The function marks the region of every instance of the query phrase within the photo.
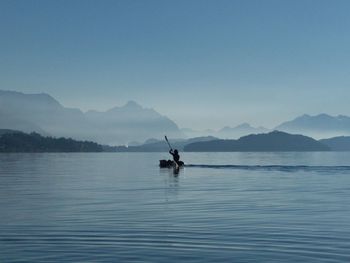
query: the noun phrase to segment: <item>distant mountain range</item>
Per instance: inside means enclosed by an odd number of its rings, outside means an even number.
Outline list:
[[[269,129],[262,127],[253,127],[249,124],[248,123],[244,123],[237,126],[232,128],[232,127],[227,126],[223,128],[216,133],[217,137],[224,138],[239,138],[242,136],[250,134],[264,133],[270,131]]]
[[[215,140],[203,142],[196,142],[185,145],[184,150],[190,152],[239,152],[250,151],[254,152],[263,151],[327,151],[332,150],[328,146],[321,143],[322,142],[317,141],[312,138],[300,135],[294,135],[278,131],[274,131],[266,134],[261,134],[244,136],[237,140]]]
[[[311,116],[306,114],[289,121],[285,122],[277,126],[275,129],[276,130],[284,131],[290,133],[297,133],[306,135],[311,136],[315,138],[326,138],[333,137],[337,136],[350,135],[350,117],[344,116],[345,115],[331,116],[326,114],[322,114]]]
[[[350,151],[350,136],[345,136],[323,139],[318,141],[310,137],[290,134],[278,131],[273,131],[273,132],[258,134],[253,134],[241,137],[237,140],[220,139],[212,136],[203,137],[199,137],[183,140],[185,139],[170,140],[172,147],[181,151],[207,152],[244,151],[318,151]],[[106,148],[107,151],[128,152],[166,152],[170,149],[165,140],[150,139],[141,145],[127,147],[123,146],[112,147]]]
[[[145,108],[135,102],[131,101],[121,107],[115,107],[104,112],[91,110],[85,113],[78,109],[64,107],[59,102],[49,95],[44,93],[38,94],[26,94],[18,92],[0,90],[0,129],[12,129],[30,133],[34,131],[44,136],[69,137],[79,140],[88,140],[110,145],[122,145],[139,146],[149,138],[161,139],[166,134],[170,138],[190,138],[211,136],[222,139],[237,139],[245,135],[265,133],[272,130],[262,127],[254,127],[247,123],[232,127],[227,126],[219,130],[212,130],[198,131],[190,129],[179,129],[176,123],[152,109]],[[332,116],[325,114],[314,115],[304,115],[278,125],[274,130],[282,131],[293,134],[301,134],[319,139],[341,136],[350,136],[350,117],[342,115]]]
[[[122,139],[125,145],[131,141],[143,141],[152,137],[161,138],[166,134],[173,138],[182,138],[184,136],[175,123],[171,120],[152,109],[148,109],[144,108],[135,102],[130,100],[127,104],[122,107],[115,107],[105,112],[89,111],[85,114],[88,123],[93,124],[98,131],[96,133],[97,138],[96,141],[115,145]]]
[[[59,102],[47,94],[24,94],[19,92],[7,91],[0,91],[0,128],[19,130],[25,132],[35,132],[45,135],[68,137],[81,140],[89,140],[104,144],[126,144],[131,141],[143,141],[151,137],[156,137],[161,138],[166,134],[174,138],[180,138],[184,136],[175,123],[168,118],[158,113],[152,109],[146,109],[136,103],[131,101],[121,107],[116,107],[105,112],[91,111],[84,113],[81,110],[63,107]]]
[[[198,131],[190,129],[181,129],[183,133],[189,137],[209,136],[213,136],[221,139],[228,138],[232,139],[239,138],[244,135],[262,133],[270,131],[269,129],[262,127],[254,127],[247,123],[243,123],[239,125],[234,127],[227,126],[217,131],[208,129],[203,131]]]
[[[344,136],[321,140],[317,141],[309,137],[289,134],[284,132],[276,131],[264,134],[255,134],[244,136],[237,140],[224,140],[213,137],[202,137],[185,140],[181,139],[177,140],[170,140],[171,146],[179,151],[202,152],[239,152],[252,151],[256,152],[263,151],[271,151],[269,152],[283,151],[350,151],[350,136],[344,137]],[[99,152],[103,151],[112,152],[167,152],[169,148],[168,144],[163,140],[149,139],[145,144],[137,146],[113,146],[101,145],[94,142],[86,141],[80,141],[64,138],[45,137],[35,133],[24,133],[20,131],[5,129],[0,129],[0,152]]]
[[[145,142],[144,144],[136,146],[131,146],[125,147],[127,146],[111,147],[109,149],[110,151],[125,152],[165,152],[169,151],[169,147],[165,140],[156,140],[152,139]],[[169,140],[170,143],[173,148],[174,149],[178,149],[179,151],[183,151],[184,147],[189,144],[196,142],[202,142],[216,140],[217,138],[210,136],[206,136],[208,137],[199,137],[188,139],[181,139]]]
[[[283,131],[289,133],[306,135],[317,139],[334,137],[339,136],[350,136],[350,117],[342,115],[334,116],[323,114],[313,116],[305,114],[294,119],[293,120],[284,122],[277,126],[273,129],[269,129],[264,127],[254,127],[247,123],[241,124],[235,127],[225,127],[219,130],[209,130],[199,131],[188,129],[182,129],[183,133],[189,137],[208,136],[208,135],[217,137],[221,139],[237,139],[244,135],[264,133],[274,130]]]

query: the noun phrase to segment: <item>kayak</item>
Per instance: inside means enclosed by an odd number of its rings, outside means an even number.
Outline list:
[[[159,167],[162,168],[174,168],[176,165],[174,161],[170,160],[160,160],[159,163]],[[179,167],[183,167],[184,166],[184,162],[180,161],[179,160],[178,165]]]

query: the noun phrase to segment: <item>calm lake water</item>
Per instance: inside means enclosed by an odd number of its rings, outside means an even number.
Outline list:
[[[350,262],[350,152],[324,153],[184,153],[181,158],[190,166],[181,170],[178,176],[174,176],[172,169],[158,169],[158,160],[168,158],[167,153],[139,153],[15,154],[0,154],[0,262],[219,262]]]

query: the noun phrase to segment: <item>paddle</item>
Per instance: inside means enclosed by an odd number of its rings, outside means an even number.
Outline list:
[[[170,149],[171,151],[172,149],[172,148],[168,140],[167,136],[165,136],[165,139]],[[174,160],[175,166],[176,167],[174,168],[179,169],[179,166],[177,162],[175,161]]]
[[[171,151],[172,149],[172,148],[168,140],[167,136],[165,136],[165,139],[168,144],[168,145],[170,149]]]

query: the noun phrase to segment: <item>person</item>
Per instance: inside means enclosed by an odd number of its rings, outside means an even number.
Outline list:
[[[173,160],[178,164],[179,164],[180,156],[178,153],[178,151],[176,148],[174,151],[171,149],[170,148],[169,153],[173,156]]]

